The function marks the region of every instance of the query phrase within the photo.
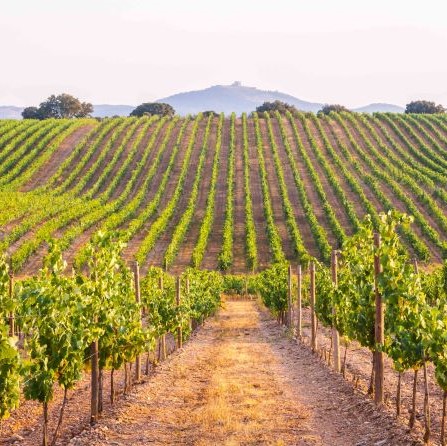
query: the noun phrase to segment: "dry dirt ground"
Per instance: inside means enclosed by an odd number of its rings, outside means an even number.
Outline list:
[[[68,444],[81,446],[92,445],[308,445],[355,446],[414,445],[419,443],[408,435],[404,427],[396,424],[391,416],[385,412],[376,411],[371,401],[353,389],[352,385],[330,371],[306,346],[296,343],[256,302],[247,300],[227,300],[218,315],[207,322],[184,348],[171,355],[157,370],[154,376],[106,413],[98,425],[73,438]]]

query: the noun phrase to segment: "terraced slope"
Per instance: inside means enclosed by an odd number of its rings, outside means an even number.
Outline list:
[[[340,246],[346,236],[352,234],[366,213],[376,222],[379,212],[394,208],[414,215],[413,227],[401,235],[411,253],[422,261],[440,261],[447,253],[447,119],[444,115],[340,114],[319,117],[313,114],[273,115],[179,118],[122,118],[99,121],[94,120],[0,121],[0,248],[12,254],[15,271],[30,275],[38,269],[50,238],[59,238],[70,266],[81,266],[85,260],[84,245],[97,229],[117,230],[128,243],[126,258],[139,260],[144,272],[151,264],[162,265],[176,273],[190,265],[233,272],[242,272],[264,268],[273,261],[285,258],[294,261],[309,254],[327,261],[332,247]]]

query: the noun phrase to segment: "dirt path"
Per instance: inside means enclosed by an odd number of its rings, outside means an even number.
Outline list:
[[[98,426],[69,441],[71,445],[140,445],[144,444],[165,445],[328,445],[334,446],[360,445],[406,445],[417,444],[395,425],[389,415],[377,412],[370,401],[355,392],[350,384],[332,373],[305,347],[290,339],[265,311],[260,311],[254,301],[227,301],[217,317],[208,322],[185,348],[175,353],[159,367],[154,377],[120,403],[102,419]]]

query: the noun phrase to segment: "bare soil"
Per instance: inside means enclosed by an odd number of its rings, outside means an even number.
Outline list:
[[[435,220],[420,202],[418,197],[406,186],[400,185],[407,196],[411,198],[413,203],[424,216],[425,218],[432,227],[440,233],[442,233],[439,228],[438,224]],[[379,179],[379,183],[382,190],[392,203],[395,208],[404,213],[409,211],[408,210],[405,203],[396,196],[389,185]],[[440,253],[438,248],[424,236],[419,226],[415,223],[412,228],[419,238],[425,241],[431,252],[432,257],[435,259],[440,259]],[[371,159],[374,159],[372,154],[369,151],[365,142],[362,138],[360,138],[356,129],[348,122],[346,123],[350,129],[351,133],[357,141],[362,150],[366,153],[370,153]],[[369,136],[369,131],[366,130],[365,135]],[[388,175],[393,175],[388,172]],[[364,169],[367,169],[366,165]]]
[[[223,234],[223,230],[225,221],[226,203],[228,189],[227,188],[229,146],[230,136],[230,120],[225,120],[222,129],[222,142],[220,154],[218,178],[217,178],[214,213],[214,219],[210,235],[203,260],[202,267],[206,269],[218,269],[218,257],[222,248]],[[201,221],[197,220],[194,225],[200,225]]]
[[[296,255],[293,248],[293,243],[286,223],[286,219],[283,207],[283,202],[280,191],[279,180],[276,172],[271,145],[269,139],[267,124],[265,119],[259,119],[263,148],[263,153],[264,157],[270,196],[272,205],[273,215],[275,223],[282,241],[282,247],[287,260],[296,260]]]
[[[131,152],[135,142],[139,136],[146,124],[144,123],[140,123],[130,131],[130,137],[124,147],[124,149],[114,164],[109,174],[97,192],[96,196],[98,196],[107,189],[112,180],[118,173],[121,168],[122,164],[126,162]],[[132,157],[126,173],[131,172],[141,156],[138,153],[138,149],[141,150],[142,146],[142,141],[140,141],[136,152]],[[126,182],[123,177],[117,186],[114,192],[115,196],[119,197],[126,186]],[[146,130],[146,135],[150,134],[156,124],[152,123]],[[128,129],[122,133],[123,140],[125,139]],[[112,160],[106,162],[108,168]],[[98,171],[102,174],[102,169]],[[102,167],[105,168],[106,164]]]
[[[234,238],[233,245],[233,260],[232,273],[241,273],[246,271],[246,253],[245,249],[246,243],[245,216],[245,203],[244,180],[243,149],[243,143],[241,138],[242,132],[242,123],[241,119],[236,119],[235,124],[235,172],[234,177],[235,181],[234,188],[234,230],[233,234]]]
[[[440,141],[436,135],[422,122],[420,122],[421,126],[425,129],[427,133],[431,135],[439,146],[434,150],[440,150],[439,155],[445,156],[445,142]],[[377,134],[385,144],[388,144],[387,139],[382,130],[377,124],[377,120],[369,117],[369,122],[372,126]],[[387,131],[396,144],[401,147],[403,151],[408,152],[408,149],[389,126],[387,126]],[[445,215],[447,215],[447,210],[445,206],[446,202],[437,197],[432,195],[432,197],[436,202]],[[409,162],[405,160],[401,160],[413,169],[418,169],[421,163],[413,158],[413,162]],[[412,127],[414,132],[418,134],[421,139],[425,140],[425,137],[414,127]],[[437,123],[433,122],[431,123],[442,134],[443,130]],[[401,131],[411,139],[405,129],[401,128]],[[441,186],[440,184],[436,184],[437,188]],[[427,145],[431,146],[427,140]],[[445,188],[445,181],[444,183],[444,190]],[[413,156],[409,153],[410,157]]]
[[[64,257],[67,263],[68,271],[72,267],[76,255],[80,248],[86,244],[97,229],[97,224],[85,230],[80,236],[75,238],[75,239],[68,249],[64,253]],[[134,191],[133,190],[129,197],[129,201],[137,192],[144,180],[145,169],[139,177],[139,181],[137,181]],[[164,171],[161,167],[153,179],[152,182],[163,174]],[[148,160],[147,165],[150,165],[150,161],[154,155],[154,151],[156,151],[156,146],[152,149],[152,153],[149,157],[150,160]],[[125,179],[121,182],[124,184],[116,189],[122,191],[123,187],[125,187]],[[154,187],[149,190],[155,189]],[[160,137],[160,134],[157,136]]]
[[[324,229],[328,237],[329,243],[333,246],[337,246],[336,240],[331,228],[327,217],[324,211],[322,202],[313,184],[313,181],[304,161],[301,156],[296,145],[295,139],[291,139],[291,146],[294,148],[295,160],[298,166],[299,171],[302,177],[307,195],[309,200],[312,204],[314,212],[320,224]],[[295,124],[298,132],[299,138],[306,152],[308,153],[313,151],[303,126],[299,120],[295,118]]]
[[[248,155],[250,182],[250,188],[253,207],[253,216],[256,234],[258,261],[260,269],[264,269],[271,261],[272,255],[270,251],[269,241],[267,235],[264,212],[263,198],[261,184],[259,169],[259,165],[256,147],[256,140],[253,121],[251,120],[247,120],[248,146]],[[238,137],[242,138],[242,135],[238,135]]]
[[[129,200],[131,200],[138,192],[146,178],[148,172],[156,157],[161,144],[164,138],[166,130],[169,124],[169,121],[166,121],[156,136],[153,146],[145,164],[142,169],[140,174],[135,181],[133,190],[129,193]],[[155,132],[155,127],[150,129],[154,131],[149,131],[143,139],[141,145],[142,151],[146,151],[150,140]],[[132,174],[133,166],[128,171],[123,178],[123,182],[126,184],[130,178]],[[143,157],[144,153],[141,153],[141,155],[137,155],[135,162],[139,162],[142,157]],[[162,161],[164,153],[163,153],[160,161]]]
[[[133,124],[131,121],[125,123],[124,127],[121,129],[117,138],[107,152],[105,156],[96,167],[96,168],[89,180],[82,190],[82,194],[87,193],[95,184],[105,167],[110,163],[124,138],[127,132]],[[117,130],[115,127],[101,142],[100,146],[84,166],[83,170],[80,172],[79,176],[81,179],[96,162],[107,145],[109,140]],[[71,186],[77,185],[75,184]]]
[[[334,190],[318,160],[313,148],[309,146],[308,154],[317,173],[324,190],[338,221],[345,231],[347,235],[351,235],[355,231],[351,223],[343,205],[338,196]],[[313,121],[309,120],[308,125],[314,139],[320,150],[324,147],[324,143],[318,130]]]
[[[208,141],[208,149],[205,160],[202,177],[199,186],[199,193],[195,205],[195,209],[191,223],[187,231],[171,270],[171,273],[176,274],[181,272],[191,265],[192,258],[192,254],[198,240],[201,226],[205,215],[211,183],[211,178],[214,158],[216,151],[216,141],[218,118],[215,118],[211,126]],[[212,254],[209,250],[205,250],[206,255],[212,258]],[[219,213],[224,210],[226,206],[216,211]],[[221,246],[221,239],[215,244]],[[210,238],[215,236],[218,234],[211,234]]]
[[[296,186],[292,168],[284,146],[280,132],[278,123],[276,119],[272,119],[272,124],[277,143],[279,155],[282,162],[285,181],[288,186],[288,190],[289,198],[293,207],[298,228],[299,228],[304,244],[310,255],[318,257],[319,251],[303,208],[301,199]],[[283,123],[287,139],[292,151],[296,153],[296,145],[292,130],[288,120],[283,120]],[[306,170],[301,164],[297,162],[297,168],[301,175],[305,174]],[[318,207],[318,202],[314,204]]]
[[[343,136],[341,130],[335,126],[335,122],[332,122],[333,126],[323,120],[322,125],[332,147],[337,153],[340,158],[344,160],[344,157],[337,141],[335,135],[343,140]],[[338,177],[344,186],[344,191],[354,204],[358,216],[361,218],[366,214],[366,210],[361,203],[357,193],[352,190],[344,176],[340,172]],[[365,195],[378,211],[378,212],[383,211],[383,207],[365,182],[357,174],[353,168],[349,169],[348,162],[346,165],[351,175],[355,178],[362,189]],[[322,149],[327,156],[326,158],[332,166],[334,171],[337,172],[338,168],[327,151],[323,147]]]
[[[55,174],[59,166],[71,152],[81,139],[94,129],[94,124],[88,124],[77,129],[65,138],[50,158],[34,175],[27,184],[22,187],[22,191],[29,191],[45,184],[47,180]]]
[[[398,422],[409,434],[408,422],[412,409],[412,390],[414,375],[412,370],[407,371],[402,374],[401,403],[401,415],[396,419],[396,396],[398,377],[397,372],[393,369],[391,360],[385,355],[384,362],[384,384],[385,402],[384,411]],[[371,373],[372,363],[372,353],[367,349],[362,347],[356,342],[347,343],[341,340],[341,356],[343,357],[347,345],[345,379],[355,388],[357,392],[363,394],[368,400],[372,397],[367,395]],[[430,444],[440,445],[440,437],[442,406],[442,391],[436,382],[433,365],[427,364],[430,400],[431,434]],[[423,406],[424,396],[424,386],[423,373],[422,369],[418,371],[415,426],[412,433],[413,438],[419,442],[423,438],[424,428]],[[331,329],[319,326],[317,332],[317,340],[318,350],[317,354],[323,363],[327,362],[328,367],[332,367],[332,360],[329,354],[331,347]],[[309,346],[311,333],[310,322],[310,311],[307,307],[303,312],[303,344]]]
[[[142,274],[145,274],[150,265],[162,266],[164,255],[170,243],[173,233],[185,210],[186,210],[196,175],[200,154],[204,141],[206,126],[206,120],[202,120],[197,131],[195,142],[189,163],[189,168],[184,183],[181,195],[178,201],[174,212],[160,237],[159,237],[152,250],[149,252],[145,262],[141,267]],[[169,201],[177,185],[177,181],[169,185],[172,189],[172,193],[166,193],[166,205]],[[211,148],[213,137],[210,130],[208,142]],[[212,150],[208,150],[206,157],[209,157]],[[161,204],[160,214],[165,206]],[[183,162],[180,166],[179,177],[180,173]]]
[[[174,165],[170,173],[169,179],[160,201],[159,209],[143,226],[137,234],[135,234],[124,251],[124,255],[126,259],[132,258],[136,253],[141,243],[145,237],[151,225],[161,211],[172,196],[176,186],[180,173],[184,157],[185,150],[179,150],[174,161]],[[152,185],[138,210],[139,213],[149,204],[156,194],[158,190],[164,174],[169,163],[169,160],[175,145],[181,125],[179,122],[172,133],[159,167],[152,181]],[[186,147],[187,143],[191,136],[193,123],[191,121],[185,130],[181,143],[182,147]]]

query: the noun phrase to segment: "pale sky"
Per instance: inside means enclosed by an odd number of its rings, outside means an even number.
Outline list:
[[[312,102],[337,103],[352,107],[374,102],[385,102],[403,105],[413,99],[429,99],[447,105],[447,3],[443,0],[337,0],[56,0],[0,0],[0,105],[36,105],[53,93],[67,92],[92,103],[127,104],[133,105],[158,99],[178,92],[200,89],[219,84],[229,84],[236,80],[245,85],[284,92]]]

